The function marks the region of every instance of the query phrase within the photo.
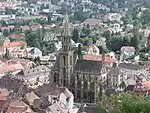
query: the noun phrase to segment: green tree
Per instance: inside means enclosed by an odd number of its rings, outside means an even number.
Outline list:
[[[104,102],[104,99],[102,104],[101,102],[99,109],[100,107],[100,111],[104,110],[103,111],[103,113],[149,113],[150,107],[150,100],[146,99],[145,98],[143,95],[131,93],[122,93],[118,95],[112,95],[108,98],[106,98]]]
[[[6,27],[7,25],[6,21],[2,20],[1,19],[0,24],[2,27]]]
[[[146,55],[142,52],[141,54],[140,52],[140,61],[147,61],[148,60],[148,56]]]
[[[87,12],[77,11],[79,12],[75,12],[74,15],[74,19],[82,22],[90,17],[90,14]]]
[[[79,59],[83,59],[82,50],[82,46],[79,44],[77,51],[78,57]]]
[[[9,35],[9,31],[8,30],[4,30],[3,33],[4,36],[8,36]]]
[[[10,57],[9,51],[7,47],[6,50],[6,51],[4,55],[4,58],[9,59]]]
[[[86,27],[84,27],[83,26],[82,31],[86,36],[90,34],[90,29]]]
[[[131,46],[136,47],[134,48],[138,50],[139,48],[138,49],[139,41],[138,37],[131,37],[130,44]]]
[[[128,37],[124,37],[123,40],[122,44],[123,46],[127,46],[130,45],[130,41]]]
[[[113,36],[112,37],[112,38],[106,42],[106,47],[110,50],[116,52],[116,51],[120,51],[120,47],[121,48],[123,44],[123,40],[121,36],[119,35],[115,35]]]
[[[75,28],[73,31],[73,36],[72,37],[73,41],[77,43],[79,39],[79,34],[78,29]]]

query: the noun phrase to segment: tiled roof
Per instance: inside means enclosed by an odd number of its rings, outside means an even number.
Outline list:
[[[101,72],[102,66],[102,62],[101,61],[97,61],[87,60],[78,59],[75,67],[75,71],[86,72],[99,73]]]
[[[23,31],[30,30],[30,27],[26,25],[21,27]]]
[[[22,65],[19,63],[17,64],[11,64],[5,65],[1,67],[0,68],[0,73],[7,72],[11,71],[20,70],[24,69]]]
[[[85,55],[84,54],[83,59],[87,60],[98,61],[102,61],[102,56],[90,55]],[[117,62],[117,60],[108,56],[105,56],[105,62],[108,63],[113,63]]]
[[[23,43],[19,41],[15,41],[17,42],[4,42],[4,47],[9,48],[10,47],[14,47],[23,46]]]
[[[130,51],[128,52],[133,51],[134,53],[135,49],[133,46],[122,46],[121,49],[121,51]]]
[[[25,112],[28,108],[28,104],[27,106],[23,101],[17,100],[12,100],[9,104],[9,106],[7,110],[7,113],[21,113]]]
[[[119,68],[133,70],[138,70],[142,68],[139,66],[140,65],[130,63],[120,63],[118,66]]]
[[[9,37],[12,39],[20,40],[25,38],[25,36],[21,34],[11,34]]]
[[[150,91],[150,81],[144,81],[143,84],[144,88],[149,89]]]
[[[35,88],[35,92],[38,96],[42,97],[40,96],[44,97],[50,95],[58,96],[63,92],[65,91],[65,88],[60,88],[56,85],[50,84],[44,84],[44,85],[36,89]]]

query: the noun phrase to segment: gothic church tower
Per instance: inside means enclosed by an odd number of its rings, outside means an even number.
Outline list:
[[[64,23],[62,35],[61,34],[62,40],[62,48],[60,54],[60,62],[59,77],[59,85],[63,87],[68,87],[69,89],[70,84],[70,80],[73,68],[73,51],[71,49],[71,34],[72,36],[70,29],[69,23],[69,19],[68,17],[67,10],[64,18]]]

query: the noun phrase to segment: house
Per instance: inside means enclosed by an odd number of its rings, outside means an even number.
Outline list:
[[[32,88],[32,84],[34,88],[35,87],[37,86],[33,85],[35,84],[39,85],[36,83],[40,82],[38,83],[46,83],[47,82],[49,78],[49,74],[51,70],[50,69],[48,66],[40,65],[35,67],[30,68],[26,68],[21,71],[14,76],[12,77],[14,78],[22,80],[30,84],[31,84],[31,88]]]
[[[123,81],[127,79],[127,75],[121,71],[121,69],[117,67],[113,68],[112,67],[110,71],[108,71],[107,76],[107,87],[110,88],[117,88]]]
[[[104,21],[106,20],[107,22],[108,20],[111,21],[115,21],[119,22],[121,20],[122,16],[121,14],[117,13],[108,13],[110,14],[106,15],[105,14]]]
[[[16,64],[7,64],[0,67],[0,76],[3,76],[8,73],[14,73],[19,72],[25,68],[19,63]]]
[[[42,25],[38,24],[34,24],[30,26],[31,30],[35,31],[41,29],[42,27]]]
[[[0,89],[0,111],[3,111],[4,110],[4,106],[6,103],[6,101],[9,95],[9,91],[6,89]]]
[[[3,46],[0,46],[0,54],[1,58],[5,53],[4,48]]]
[[[100,22],[101,24],[100,20],[96,19],[86,19],[83,23],[83,25],[87,26],[88,24],[90,28],[92,28],[100,26]]]
[[[144,81],[139,83],[135,86],[134,91],[137,92],[150,92],[150,81]]]
[[[128,60],[126,59],[133,57],[135,54],[135,48],[132,46],[122,46],[120,52],[121,50],[120,61]]]
[[[34,104],[36,103],[34,102],[38,100],[40,103],[40,98],[33,92],[32,92],[30,93],[25,94],[25,100],[29,106],[34,107],[35,105]]]
[[[129,91],[133,91],[135,86],[137,85],[135,84],[137,84],[135,79],[131,77],[132,78],[129,78],[125,80],[120,84],[116,90],[117,91],[126,91],[124,92]]]
[[[28,113],[33,112],[29,106],[22,101],[20,100],[11,100],[9,103],[8,107],[6,111],[8,113],[17,113],[30,112]]]
[[[32,61],[25,59],[16,58],[12,59],[7,59],[1,58],[0,61],[1,66],[10,65],[15,64],[19,64],[17,63],[21,64],[24,68],[29,68],[35,66],[36,64]]]
[[[56,55],[53,53],[49,54],[50,55],[40,57],[41,64],[50,64],[48,65],[53,66],[56,60]]]
[[[26,48],[28,56],[28,58],[33,58],[34,59],[38,57],[42,57],[42,51],[39,49],[35,47],[29,47],[31,48]]]
[[[95,55],[83,55],[83,59],[87,60],[96,61],[102,61],[103,60],[102,55],[97,55],[99,56]],[[117,64],[117,59],[113,58],[109,56],[105,56],[104,59],[105,65],[109,67],[112,67],[116,62]]]
[[[26,31],[30,30],[30,27],[26,25],[25,26],[21,26],[22,30],[22,31]]]
[[[111,24],[108,29],[110,32],[111,33],[118,33],[122,31],[122,27],[121,29],[120,24],[116,23],[115,24]]]
[[[10,39],[15,40],[22,40],[26,37],[22,34],[11,34],[9,37]]]
[[[93,44],[89,46],[86,51],[87,51],[87,54],[94,55],[99,55],[99,48],[97,47]]]
[[[5,52],[7,48],[9,52],[11,57],[26,57],[27,56],[27,52],[26,51],[23,47],[25,46],[25,43],[20,41],[15,41],[17,42],[4,42],[3,47],[4,45],[4,50]]]
[[[34,92],[40,97],[48,97],[48,101],[52,104],[52,106],[50,106],[50,108],[52,112],[52,113],[56,113],[52,110],[54,110],[53,107],[53,104],[54,106],[57,99],[60,107],[61,106],[62,111],[70,109],[69,110],[75,109],[73,108],[74,106],[74,97],[72,93],[66,88],[62,87],[57,87],[59,86],[52,84],[54,85],[50,84],[44,84],[44,85],[36,89],[35,90]]]

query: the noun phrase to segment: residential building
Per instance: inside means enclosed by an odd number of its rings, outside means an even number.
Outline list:
[[[93,44],[91,45],[87,48],[87,54],[94,55],[99,55],[100,52],[98,47]]]
[[[111,33],[118,33],[122,31],[122,27],[121,29],[120,24],[116,23],[115,24],[111,24],[108,29],[110,32]]]
[[[119,22],[121,20],[122,16],[121,14],[117,13],[110,13],[104,17],[104,22],[106,19],[106,21],[110,20],[111,21],[115,21]]]
[[[3,47],[4,45],[4,50],[5,52],[7,48],[10,54],[10,57],[26,57],[27,55],[27,53],[25,49],[24,48],[25,45],[24,42],[18,41],[14,42],[4,42]]]
[[[42,57],[42,51],[39,49],[35,47],[29,47],[31,48],[26,48],[28,56],[28,58],[33,58],[34,59],[38,57]]]
[[[121,47],[121,48],[120,52],[121,50],[120,61],[122,61],[129,59],[127,58],[134,57],[135,53],[135,48],[132,46],[125,46]]]
[[[38,81],[40,83],[44,83],[48,82],[50,71],[51,71],[49,67],[48,66],[40,65],[35,67],[30,68],[26,68],[20,72],[18,73],[14,76],[11,77],[25,81],[30,84],[31,84],[31,88],[32,86],[35,87],[37,87],[33,85],[37,83],[38,86]]]
[[[83,25],[87,26],[87,24],[90,28],[99,27],[101,23],[101,21],[97,19],[86,19],[83,23]]]

